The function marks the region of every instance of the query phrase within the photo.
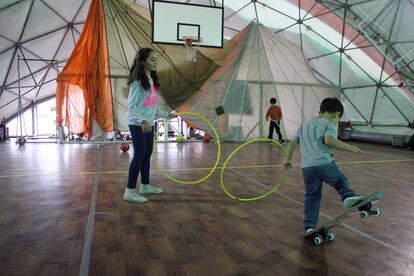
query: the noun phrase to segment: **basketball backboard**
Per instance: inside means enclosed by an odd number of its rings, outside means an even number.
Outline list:
[[[212,6],[157,0],[153,0],[152,19],[152,43],[172,44],[183,45],[185,37],[194,37],[192,44],[193,46],[214,47],[223,48],[223,20],[224,12],[223,7]]]

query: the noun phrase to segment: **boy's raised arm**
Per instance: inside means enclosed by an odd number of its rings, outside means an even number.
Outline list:
[[[334,137],[326,135],[324,137],[324,143],[329,146],[333,147],[340,150],[343,150],[360,154],[362,154],[362,152],[358,147],[344,143]]]

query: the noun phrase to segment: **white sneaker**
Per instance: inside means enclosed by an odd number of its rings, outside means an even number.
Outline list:
[[[306,228],[305,234],[307,234],[315,230],[317,228],[308,228],[307,230]]]
[[[148,200],[147,198],[140,195],[141,194],[136,193],[136,189],[132,189],[126,188],[126,189],[123,196],[123,200],[136,203],[144,203],[148,202]]]
[[[144,195],[159,195],[163,193],[163,189],[154,187],[153,185],[149,184],[141,184],[139,190],[139,194]]]
[[[346,198],[343,203],[344,206],[348,208],[351,208],[359,203],[364,200],[364,196],[352,196],[347,198]]]

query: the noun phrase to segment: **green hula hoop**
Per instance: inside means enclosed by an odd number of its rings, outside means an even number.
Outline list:
[[[158,136],[158,132],[154,137],[154,157],[153,157],[156,168],[161,172],[161,174],[171,181],[182,184],[197,184],[202,182],[210,177],[216,169],[218,165],[220,160],[221,150],[221,146],[219,138],[217,133],[214,127],[209,121],[207,118],[202,115],[198,113],[190,112],[177,112],[176,115],[190,115],[198,117],[205,121],[211,129],[214,135],[217,142],[218,148],[217,158],[215,163],[213,167],[207,175],[195,181],[185,181],[179,180],[173,177],[168,174],[161,168],[160,167],[157,161],[156,154],[155,146],[157,142],[156,137]]]
[[[277,190],[284,181],[286,177],[288,172],[286,170],[284,173],[278,180],[276,183],[276,185],[273,189],[266,193],[262,195],[256,197],[248,198],[240,198],[233,195],[227,190],[224,184],[224,172],[227,165],[227,164],[231,159],[239,150],[248,145],[257,142],[271,142],[276,145],[282,150],[284,155],[286,156],[286,150],[277,142],[271,139],[265,138],[258,138],[247,141],[239,146],[228,156],[223,165],[221,171],[220,182],[221,180],[221,187],[227,196],[233,199],[235,199],[243,202],[256,201],[264,198],[268,196]]]

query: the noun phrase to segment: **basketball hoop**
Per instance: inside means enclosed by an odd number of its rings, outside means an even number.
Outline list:
[[[193,37],[189,36],[184,36],[183,38],[184,44],[187,50],[187,60],[195,62],[197,61],[197,51],[193,46],[193,42],[202,42],[202,38]]]

